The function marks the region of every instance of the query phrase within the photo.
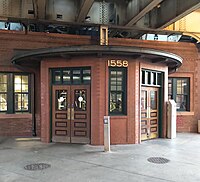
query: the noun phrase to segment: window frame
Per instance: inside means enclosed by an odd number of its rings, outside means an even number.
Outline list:
[[[190,94],[191,86],[191,78],[189,77],[169,77],[168,80],[168,96],[169,100],[170,98],[174,100],[176,101],[174,102],[178,102],[176,100],[177,95],[183,95],[184,98],[186,95],[186,109],[181,108],[177,109],[177,112],[190,112],[191,110],[191,98]],[[186,92],[186,93],[181,94],[177,94],[177,81],[179,81],[180,80],[186,80],[187,85]],[[171,93],[169,93],[169,80],[171,80]],[[183,89],[185,88],[180,88]]]
[[[2,84],[6,84],[6,90],[7,91],[0,91],[1,96],[2,95],[6,95],[6,110],[2,110],[2,112],[0,109],[0,112],[4,113],[7,112],[8,108],[7,104],[8,96],[8,75],[5,73],[0,73],[1,75],[5,75],[6,77],[6,83],[5,82],[1,83],[0,81],[0,87]],[[3,103],[2,101],[0,104]]]
[[[62,68],[55,68],[51,69],[51,74],[52,78],[51,81],[52,85],[90,85],[91,83],[92,75],[91,71],[91,67],[66,67]],[[69,81],[64,81],[63,76],[64,78],[64,72],[66,71],[70,71],[69,75],[68,76],[70,77]],[[54,73],[59,72],[60,80],[58,81],[56,81],[55,76],[56,74]],[[75,81],[74,77],[76,77],[76,76],[80,77],[79,80],[80,81]],[[90,77],[90,80],[84,80],[84,77]],[[90,73],[84,73],[84,71],[90,71]],[[81,73],[79,74],[74,72],[79,71]]]
[[[113,67],[109,67],[109,88],[108,92],[109,96],[108,105],[108,112],[110,116],[123,116],[127,115],[127,71],[128,73],[127,68],[121,68]],[[111,92],[114,93],[119,94],[117,93],[122,93],[122,111],[120,112],[114,111],[116,112],[111,112],[110,109],[110,98]],[[111,91],[111,71],[122,71],[122,91]],[[117,80],[117,77],[116,78]]]
[[[24,114],[31,113],[31,75],[30,73],[14,72],[0,72],[0,74],[4,74],[7,75],[7,110],[3,111],[0,111],[0,113],[11,114]],[[15,107],[15,89],[14,91],[15,85],[15,77],[16,75],[21,76],[28,76],[28,92],[18,92],[23,95],[24,93],[27,94],[28,94],[28,110],[16,110]]]

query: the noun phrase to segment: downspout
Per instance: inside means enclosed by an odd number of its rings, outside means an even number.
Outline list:
[[[34,72],[30,72],[31,74],[31,105],[32,121],[32,136],[37,136],[36,128],[36,124],[35,109],[35,74]],[[27,68],[26,70],[25,67],[23,67],[18,64],[14,61],[12,62],[15,67],[25,72],[27,72]]]

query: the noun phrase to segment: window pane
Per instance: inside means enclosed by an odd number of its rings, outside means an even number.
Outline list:
[[[5,74],[0,74],[0,83],[7,83],[7,75]]]
[[[22,76],[18,75],[15,75],[14,80],[14,84],[15,82],[14,87],[15,92],[21,92],[22,90]]]
[[[0,111],[7,111],[7,94],[0,94]]]
[[[18,84],[21,84],[22,80],[21,82],[21,76],[19,75],[15,75],[15,77],[14,82]]]
[[[170,100],[170,98],[175,100],[178,112],[179,111],[189,111],[190,107],[189,98],[189,78],[170,78],[168,83],[169,93],[168,97]]]
[[[22,76],[22,84],[28,84],[28,76]]]
[[[15,83],[15,92],[21,92],[22,86],[21,88],[21,84]]]
[[[177,80],[177,94],[183,94],[182,84],[182,80]]]
[[[22,95],[20,94],[15,94],[15,111],[21,111],[22,107],[21,105],[22,101]]]
[[[73,70],[73,74],[79,74],[80,76],[80,73],[81,75],[80,70]]]
[[[60,74],[61,76],[61,71],[55,71],[54,74],[54,78],[55,82],[60,82],[61,81],[61,77]]]
[[[184,94],[187,94],[189,85],[188,84],[187,80],[183,80],[183,90]]]
[[[83,83],[90,83],[91,77],[92,76],[83,76]]]
[[[81,79],[80,75],[73,75],[73,83],[81,83]]]
[[[111,91],[117,91],[117,87],[115,86],[111,86]]]
[[[63,82],[71,83],[69,82],[71,82],[70,75],[70,70],[64,70],[63,73]]]
[[[122,91],[122,86],[117,86],[117,91]]]
[[[169,79],[168,82],[168,92],[170,96],[172,93],[172,79]]]
[[[29,93],[29,88],[28,84],[29,80],[29,76],[27,75],[14,75],[14,105],[15,111],[28,111],[29,109],[29,95],[28,91]]]
[[[90,75],[91,74],[91,70],[83,70],[83,74],[89,74]]]
[[[7,84],[0,84],[0,92],[7,92]]]
[[[126,85],[125,76],[124,71],[125,73],[125,69],[119,69],[119,68],[115,70],[110,70],[110,82],[109,80],[110,86],[110,95],[109,112],[115,114],[113,113],[120,114],[126,114],[124,113],[123,113],[125,109],[123,109],[124,105],[123,103],[125,99],[122,97],[125,97],[125,94],[122,93],[126,91]]]
[[[22,87],[22,92],[28,92],[28,84],[23,84]]]
[[[116,71],[111,71],[111,77],[114,76],[116,76],[117,71],[116,73]]]
[[[22,110],[28,110],[29,106],[28,108],[28,94],[22,94],[22,105],[21,103],[22,107]]]
[[[110,96],[110,110],[111,114],[113,112],[118,113],[122,112],[122,93],[117,93],[119,94],[113,93],[111,93]]]

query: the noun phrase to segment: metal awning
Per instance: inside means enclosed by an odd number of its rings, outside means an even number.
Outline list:
[[[182,58],[179,56],[175,54],[168,52],[160,50],[144,48],[140,47],[126,46],[111,46],[89,45],[77,45],[75,46],[56,47],[50,48],[44,48],[25,51],[20,52],[15,55],[11,60],[12,63],[15,64],[21,65],[26,64],[34,64],[34,62],[38,62],[45,58],[58,57],[62,57],[81,56],[79,55],[86,56],[90,55],[103,56],[112,55],[129,56],[135,59],[136,59],[140,58],[155,64],[158,63],[162,63],[168,66],[169,70],[169,72],[172,72],[176,70],[182,65]]]

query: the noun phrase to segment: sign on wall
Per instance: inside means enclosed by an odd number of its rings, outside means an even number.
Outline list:
[[[111,67],[128,67],[128,61],[126,60],[122,60],[118,59],[120,60],[110,59],[112,60],[108,60],[108,66]]]

